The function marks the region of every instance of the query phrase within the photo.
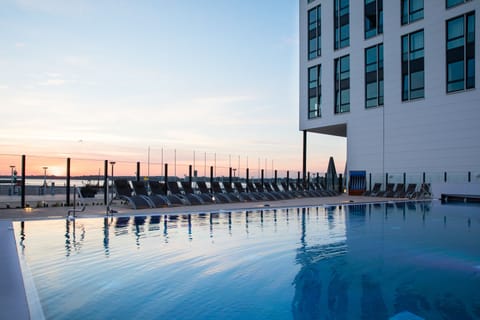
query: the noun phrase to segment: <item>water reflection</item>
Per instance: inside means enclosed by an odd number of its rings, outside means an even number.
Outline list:
[[[75,220],[71,221],[66,219],[65,234],[65,246],[66,256],[69,257],[73,251],[80,251],[83,242],[85,238],[85,233],[86,233],[84,225],[81,223],[79,223]],[[80,236],[77,240],[76,228],[78,223],[80,230]]]
[[[456,242],[455,249],[461,251],[466,250],[473,239],[466,237],[459,239],[454,229],[463,230],[456,217],[450,219],[457,222],[451,225],[447,213],[428,218],[431,211],[431,204],[407,202],[399,204],[390,203],[385,205],[350,205],[345,207],[346,219],[342,220],[339,208],[329,207],[325,209],[327,222],[330,230],[339,230],[339,226],[344,223],[345,227],[345,240],[323,244],[307,239],[312,239],[311,225],[308,221],[309,209],[301,210],[302,228],[296,259],[301,268],[294,280],[295,293],[292,305],[293,319],[311,319],[315,318],[336,319],[386,319],[395,314],[406,311],[428,318],[471,319],[480,317],[480,295],[469,282],[468,278],[480,284],[480,271],[475,269],[469,258],[452,257],[445,252]],[[444,233],[447,228],[450,232],[448,238],[441,238],[439,233]],[[467,217],[463,228],[470,228],[471,218]],[[458,280],[445,278],[441,272],[445,272]],[[431,247],[438,251],[428,253]],[[464,255],[473,254],[467,250]],[[475,261],[480,261],[478,254]],[[428,226],[428,233],[424,230]],[[441,282],[437,277],[443,278]]]
[[[20,223],[20,240],[19,244],[21,248],[22,255],[24,254],[25,246],[25,223],[26,222],[22,221]]]
[[[343,262],[338,258],[347,253],[345,241],[321,244],[307,241],[308,226],[307,221],[310,209],[301,209],[301,233],[300,242],[301,246],[297,250],[296,261],[301,267],[294,280],[295,292],[292,304],[292,313],[295,319],[314,319],[319,317],[319,315],[325,315],[326,319],[332,318],[339,319],[347,319],[345,306],[348,304],[348,296],[346,293],[348,286],[348,281],[346,281],[341,273],[337,272],[338,268]],[[336,207],[329,207],[325,209],[326,219],[330,231],[334,230],[335,226],[335,211]]]
[[[294,319],[386,319],[397,313],[407,310],[426,318],[453,318],[458,315],[465,319],[480,317],[480,303],[475,304],[471,301],[480,301],[480,294],[464,284],[466,275],[476,284],[480,284],[480,257],[464,249],[474,238],[478,239],[478,216],[462,215],[453,216],[441,211],[433,211],[430,203],[407,202],[384,204],[362,204],[308,208],[191,214],[141,216],[108,218],[103,219],[102,231],[96,233],[97,247],[101,240],[105,256],[114,258],[121,253],[110,249],[118,241],[109,237],[122,237],[120,244],[130,243],[138,249],[148,247],[147,238],[156,238],[155,245],[172,252],[168,259],[190,259],[188,250],[193,247],[200,248],[216,241],[215,245],[227,242],[231,251],[241,249],[241,245],[229,240],[252,240],[262,234],[268,237],[283,232],[292,234],[295,239],[288,254],[293,254],[298,271],[288,278],[291,285],[291,314]],[[76,250],[80,250],[85,239],[86,230],[80,220],[65,222],[65,250],[67,258]],[[27,245],[25,222],[21,221],[19,231],[22,253]],[[210,260],[215,265],[215,257],[203,257],[197,261],[206,265]],[[218,264],[223,265],[234,264],[227,257]],[[258,246],[258,256],[262,256],[263,247]],[[440,269],[446,273],[436,273]]]
[[[109,232],[110,226],[113,221],[113,217],[110,218],[106,217],[104,219],[103,231],[104,235],[103,240],[103,244],[105,255],[106,256],[108,257],[110,253],[110,249],[109,246],[110,242],[109,237]]]
[[[140,239],[144,234],[144,226],[146,218],[145,216],[135,216],[134,219],[134,225],[135,229],[134,229],[136,244],[137,248],[140,248]]]

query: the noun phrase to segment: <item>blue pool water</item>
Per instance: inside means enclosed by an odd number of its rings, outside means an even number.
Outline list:
[[[74,223],[62,220],[15,222],[14,226],[19,246],[19,253],[30,270],[46,319],[386,319],[407,311],[425,319],[480,319],[480,206],[444,205],[435,203],[396,203],[230,212],[167,216],[126,217],[102,219],[77,219]]]

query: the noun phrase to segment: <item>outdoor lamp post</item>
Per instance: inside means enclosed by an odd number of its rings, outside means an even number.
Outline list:
[[[47,187],[46,178],[46,173],[48,168],[49,167],[45,166],[43,167],[42,167],[44,171],[44,175],[43,190],[43,194],[46,194],[46,185]]]
[[[14,187],[14,171],[16,167],[15,165],[10,165],[11,171],[11,188],[10,195],[12,195],[16,192],[13,191],[15,190]]]

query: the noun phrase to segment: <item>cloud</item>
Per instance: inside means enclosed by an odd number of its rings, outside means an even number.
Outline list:
[[[22,42],[16,42],[15,45],[16,48],[21,48],[26,46],[26,44]]]
[[[61,77],[61,74],[58,73],[48,72],[45,74],[49,77],[53,78],[57,78]]]
[[[61,79],[48,79],[48,80],[37,83],[42,86],[60,86],[65,84],[66,82],[65,80]]]
[[[77,15],[82,14],[86,11],[90,9],[86,1],[78,0],[71,0],[67,1],[61,0],[44,0],[40,1],[36,0],[12,0],[16,5],[24,10],[34,11],[46,13],[50,14],[63,15]]]
[[[64,58],[64,62],[69,65],[76,67],[85,67],[89,65],[90,63],[89,59],[87,57],[81,56],[68,56]]]
[[[208,97],[200,97],[192,99],[193,103],[205,105],[205,104],[210,105],[222,105],[235,103],[242,102],[251,101],[255,100],[255,98],[250,96],[212,96]]]

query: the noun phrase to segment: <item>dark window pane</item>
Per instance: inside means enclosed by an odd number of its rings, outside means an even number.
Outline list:
[[[402,84],[402,100],[407,100],[420,98],[424,98],[424,34],[422,29],[421,31],[415,32],[402,37],[402,75],[403,79]]]
[[[455,6],[464,2],[464,0],[447,0],[446,3],[446,7],[449,8]]]
[[[334,0],[334,48],[337,49],[349,46],[349,0]]]
[[[408,20],[409,12],[408,0],[401,0],[401,24],[403,25],[408,23],[409,19]]]
[[[475,38],[474,21],[475,17],[474,12],[472,12],[452,19],[446,22],[447,44],[446,58],[447,66],[447,92],[459,91],[475,87]]]
[[[469,59],[467,62],[467,83],[466,85],[467,89],[475,88],[475,60],[473,59]]]

